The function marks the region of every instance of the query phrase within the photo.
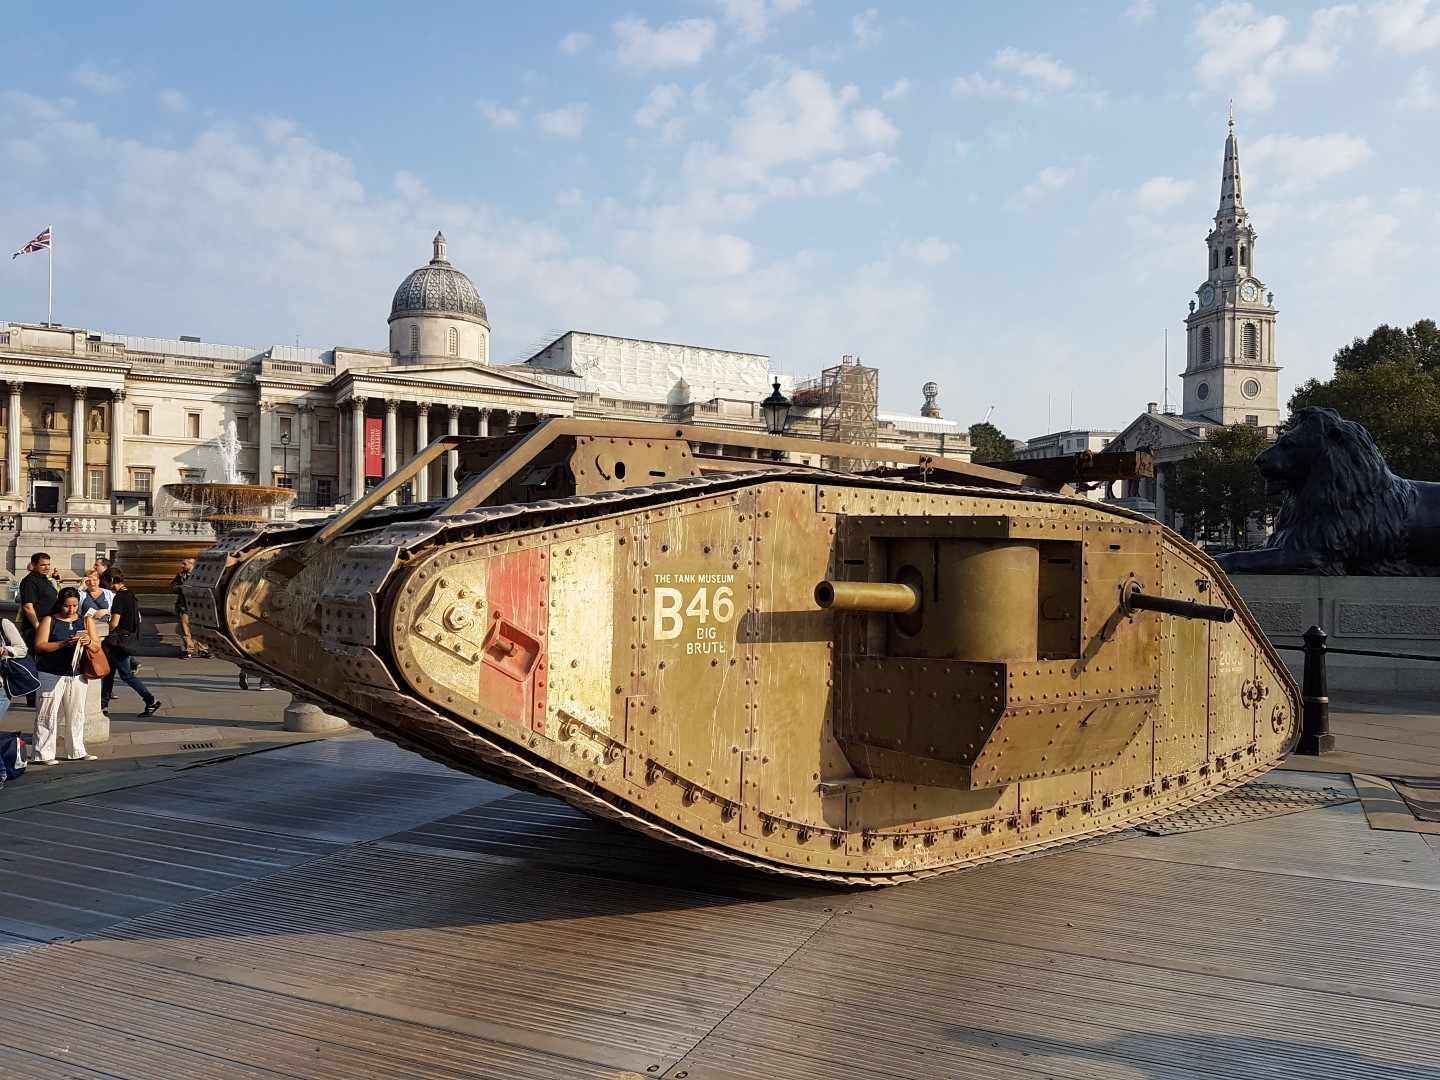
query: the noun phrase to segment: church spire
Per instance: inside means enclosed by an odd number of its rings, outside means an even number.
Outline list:
[[[1232,223],[1243,226],[1247,216],[1243,203],[1238,144],[1235,132],[1235,123],[1232,103],[1225,149],[1220,201],[1216,217],[1216,225]]]

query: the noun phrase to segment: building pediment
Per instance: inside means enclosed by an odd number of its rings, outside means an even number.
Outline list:
[[[1180,416],[1147,412],[1141,415],[1123,430],[1113,441],[1109,450],[1129,450],[1148,449],[1157,453],[1174,448],[1191,449],[1198,447],[1204,440],[1211,425]]]
[[[344,381],[340,383],[337,401],[348,397],[365,396],[385,397],[391,391],[409,396],[426,396],[438,400],[456,395],[566,402],[572,402],[580,395],[540,379],[510,374],[505,370],[486,366],[458,363],[453,365],[395,366],[378,370],[352,370],[347,372],[348,392]]]

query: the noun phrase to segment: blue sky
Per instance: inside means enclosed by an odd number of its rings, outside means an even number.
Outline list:
[[[388,301],[405,273],[426,261],[437,228],[488,304],[496,361],[522,357],[552,330],[574,329],[771,354],[776,371],[815,374],[848,352],[881,369],[882,408],[916,412],[924,381],[938,382],[943,415],[969,425],[985,415],[1018,438],[1075,425],[1120,428],[1162,394],[1167,329],[1171,394],[1178,398],[1186,305],[1205,275],[1204,237],[1217,207],[1228,106],[1233,97],[1258,275],[1275,294],[1283,402],[1298,381],[1330,375],[1333,351],[1378,325],[1435,317],[1440,233],[1440,0],[1321,5],[1273,3],[843,3],[838,0],[495,3],[10,3],[2,11],[9,64],[0,75],[0,239],[16,251],[48,223],[55,228],[56,321],[106,332],[264,345],[385,347]],[[43,321],[46,301],[45,255],[25,255],[0,271],[0,320]]]

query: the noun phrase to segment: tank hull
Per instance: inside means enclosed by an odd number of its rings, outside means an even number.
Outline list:
[[[904,881],[1060,845],[1153,819],[1216,796],[1277,764],[1298,738],[1299,690],[1218,566],[1171,531],[1141,516],[1057,494],[779,471],[712,476],[525,505],[510,504],[350,531],[317,549],[304,526],[230,536],[204,556],[190,595],[210,643],[299,697],[456,769],[549,793],[676,845],[778,873],[832,882],[874,884]],[[890,582],[908,579],[925,602],[918,614],[823,609],[814,600],[819,581]],[[1238,611],[1230,624],[1128,608],[1125,596],[1139,591]]]

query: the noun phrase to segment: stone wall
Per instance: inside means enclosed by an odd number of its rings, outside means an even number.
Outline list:
[[[1440,656],[1440,578],[1282,576],[1237,574],[1230,579],[1274,644],[1301,644],[1301,635],[1312,625],[1319,625],[1328,635],[1328,647],[1422,654]],[[1330,655],[1326,668],[1331,691],[1440,693],[1440,662],[1412,661],[1359,656]],[[1288,650],[1281,653],[1299,677],[1302,655]]]

